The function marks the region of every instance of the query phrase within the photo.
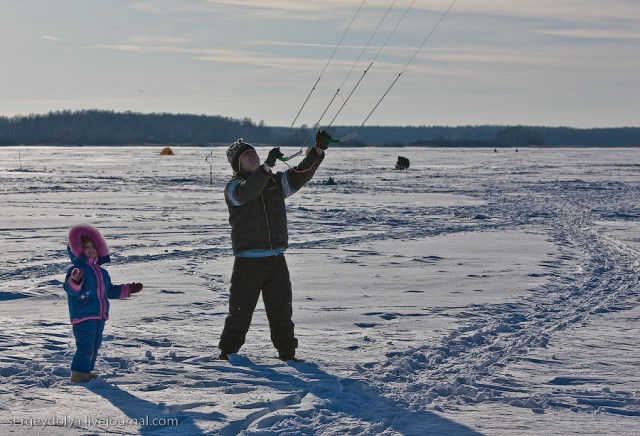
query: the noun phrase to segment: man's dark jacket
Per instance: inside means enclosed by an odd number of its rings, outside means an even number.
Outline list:
[[[284,172],[270,173],[265,172],[262,165],[250,175],[239,172],[229,181],[225,189],[225,199],[230,213],[229,222],[232,228],[231,236],[234,255],[249,250],[269,250],[288,247],[288,236],[285,198],[296,192],[309,181],[324,158],[324,152],[319,156],[314,146],[299,165]]]

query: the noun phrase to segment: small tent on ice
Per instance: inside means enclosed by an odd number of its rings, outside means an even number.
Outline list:
[[[160,153],[160,155],[174,155],[174,153],[171,147],[164,147]]]

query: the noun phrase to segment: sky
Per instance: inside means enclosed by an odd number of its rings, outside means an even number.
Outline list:
[[[639,126],[640,104],[640,0],[457,0],[437,28],[436,24],[453,0],[234,0],[24,0],[0,0],[0,116],[10,116],[59,110],[104,109],[117,111],[191,113],[246,118],[276,126],[331,125],[361,125],[380,101],[366,125],[447,125],[516,124],[583,127]]]

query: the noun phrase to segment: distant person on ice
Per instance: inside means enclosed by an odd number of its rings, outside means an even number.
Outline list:
[[[271,333],[271,339],[281,360],[298,360],[295,355],[298,342],[294,334],[294,324],[292,320],[292,291],[289,273],[284,253],[288,245],[288,236],[285,198],[295,193],[309,181],[324,158],[324,152],[332,139],[326,131],[322,130],[316,134],[315,147],[311,148],[300,164],[283,172],[271,173],[277,159],[283,156],[278,148],[273,148],[262,165],[253,146],[240,140],[230,145],[227,151],[227,157],[235,174],[225,187],[225,197],[230,216],[232,246],[235,258],[230,287],[229,310],[219,344],[220,359],[228,360],[228,355],[237,353],[244,343],[261,290]]]
[[[140,292],[143,288],[142,283],[135,283],[119,285],[113,285],[107,271],[101,265],[110,261],[107,245],[99,231],[91,226],[79,225],[71,229],[68,236],[68,246],[67,250],[73,265],[68,271],[64,283],[64,288],[67,293],[70,317],[77,348],[71,367],[71,374],[70,381],[74,383],[82,383],[86,382],[98,376],[93,372],[105,324],[109,316],[109,299],[119,298],[124,299],[135,293]]]

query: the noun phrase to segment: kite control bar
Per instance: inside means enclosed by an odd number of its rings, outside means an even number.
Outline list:
[[[316,134],[316,143],[321,142],[319,143],[329,144],[333,143],[334,144],[343,142],[344,138],[342,138],[335,140],[324,130],[319,130]],[[299,151],[288,156],[284,156],[278,159],[285,162],[303,153],[302,146]],[[348,137],[352,137],[352,135],[347,135]]]

